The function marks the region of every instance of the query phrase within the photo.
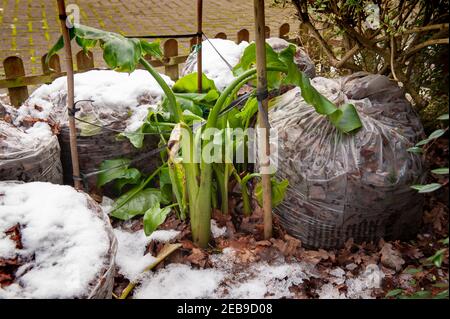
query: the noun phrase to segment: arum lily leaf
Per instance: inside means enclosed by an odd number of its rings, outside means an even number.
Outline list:
[[[158,228],[165,220],[167,216],[170,212],[171,211],[170,207],[161,208],[159,207],[159,203],[155,205],[147,210],[146,211],[143,218],[144,230],[146,236],[148,236]]]
[[[111,215],[116,218],[123,220],[127,220],[135,216],[144,214],[148,209],[160,203],[161,195],[160,191],[157,189],[149,188],[142,190],[135,194],[137,188],[133,188],[118,198],[115,202],[112,208]],[[134,193],[135,195],[130,199],[129,199]]]

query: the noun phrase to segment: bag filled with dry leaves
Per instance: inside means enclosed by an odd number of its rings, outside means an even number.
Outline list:
[[[285,200],[274,209],[282,224],[290,234],[300,239],[306,246],[327,248],[342,246],[349,237],[359,242],[376,240],[380,238],[395,239],[408,237],[416,232],[420,224],[422,211],[422,198],[409,186],[422,182],[424,177],[423,163],[420,156],[406,151],[420,139],[423,129],[419,119],[404,95],[403,90],[385,76],[357,73],[350,76],[335,79],[315,78],[311,82],[318,91],[336,104],[351,103],[355,105],[364,126],[356,133],[348,135],[340,132],[325,117],[320,115],[304,101],[298,87],[274,99],[269,114],[271,127],[278,131],[278,165],[276,176],[290,180]]]
[[[103,160],[122,158],[132,159],[131,166],[136,167],[146,173],[151,172],[158,165],[159,156],[152,151],[157,147],[159,136],[143,135],[139,130],[145,121],[150,110],[155,107],[161,99],[163,94],[162,90],[150,74],[144,70],[136,70],[130,74],[106,70],[93,70],[76,74],[74,78],[75,104],[75,120],[77,131],[77,141],[80,170],[84,177],[85,190],[89,192],[96,191],[97,173]],[[43,120],[58,127],[61,150],[61,158],[64,174],[64,183],[72,184],[72,168],[70,146],[67,103],[67,85],[65,77],[60,77],[50,84],[39,87],[19,109],[15,122],[19,126],[27,126],[28,121]],[[127,138],[123,136],[119,138],[122,132],[133,137],[133,143]],[[174,84],[167,76],[161,75],[170,86]]]
[[[26,130],[16,127],[12,124],[5,121],[0,120],[0,180],[19,180],[27,182],[38,181],[49,182],[57,184],[61,184],[63,180],[62,168],[60,157],[60,148],[57,137],[53,135],[49,126],[45,123],[36,123]]]
[[[57,298],[72,299],[86,298],[93,299],[111,298],[114,280],[115,264],[115,257],[117,250],[117,240],[113,232],[109,219],[100,206],[85,193],[77,191],[73,187],[40,182],[24,183],[13,181],[9,182],[0,182],[0,259],[0,299],[20,298],[53,299]]]

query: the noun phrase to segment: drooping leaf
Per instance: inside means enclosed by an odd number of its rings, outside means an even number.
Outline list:
[[[135,70],[140,58],[148,54],[160,58],[161,56],[161,51],[157,42],[149,43],[145,41],[132,38],[128,38],[116,33],[105,31],[79,24],[74,24],[73,28],[69,30],[71,39],[75,38],[78,45],[86,52],[99,44],[103,52],[103,57],[108,67],[117,71],[124,72],[131,72]],[[46,64],[50,60],[51,56],[64,47],[64,42],[61,37],[50,50],[46,58]]]
[[[143,218],[144,230],[146,236],[149,236],[154,231],[164,222],[167,216],[170,212],[170,207],[160,208],[160,207],[159,203],[146,210]]]
[[[274,178],[272,178],[271,180],[272,192],[271,190],[272,196],[272,207],[275,207],[280,204],[283,200],[285,196],[286,191],[289,184],[289,180],[285,179],[279,182]],[[262,183],[258,182],[255,188],[255,195],[259,205],[262,207],[263,203],[263,198]]]
[[[140,191],[129,200],[130,195],[135,193],[136,188],[133,188],[121,196],[115,201],[111,212],[111,216],[123,220],[127,220],[135,216],[144,214],[147,210],[155,205],[160,203],[161,195],[160,190],[151,188],[144,189]]]
[[[434,255],[426,259],[430,262],[433,263],[436,267],[440,268],[441,267],[444,256],[444,254],[447,250],[447,248],[443,248],[443,249],[438,250]]]
[[[427,193],[432,192],[442,187],[442,185],[438,183],[429,183],[431,184],[421,185],[414,185],[410,187],[417,190],[418,190],[419,193]]]
[[[160,45],[160,41],[159,40],[151,42],[150,42],[144,40],[140,40],[140,44],[144,55],[149,55],[156,58],[161,59],[163,56]]]
[[[440,168],[431,170],[431,171],[433,174],[444,175],[448,175],[449,173],[449,169],[448,167],[446,168]]]

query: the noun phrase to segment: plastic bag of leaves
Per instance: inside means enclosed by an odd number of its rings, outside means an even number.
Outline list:
[[[49,126],[45,123],[36,123],[31,127],[25,131],[5,121],[0,121],[0,180],[19,180],[27,182],[38,181],[61,184],[63,180],[62,168],[60,158],[60,149],[57,137],[53,135]]]
[[[74,78],[76,110],[75,114],[77,133],[77,141],[80,170],[84,177],[85,190],[89,192],[95,191],[98,171],[102,162],[106,160],[124,158],[132,160],[130,165],[146,173],[152,172],[159,162],[159,153],[154,154],[153,150],[158,147],[159,135],[144,135],[140,130],[150,111],[155,108],[161,99],[163,92],[157,83],[149,73],[143,70],[136,70],[130,74],[117,72],[110,70],[93,70],[83,73],[77,73]],[[61,158],[64,174],[64,183],[72,184],[72,167],[70,151],[68,119],[69,115],[66,107],[67,91],[66,77],[61,77],[48,85],[44,85],[37,89],[18,110],[18,115],[15,121],[17,125],[26,126],[29,119],[38,119],[47,121],[60,127],[59,139],[61,147]],[[103,193],[111,194],[113,190],[106,186]],[[173,82],[169,78],[163,75],[164,80],[172,86]]]
[[[406,151],[423,135],[423,129],[418,117],[405,97],[401,88],[383,76],[358,73],[350,76],[336,79],[316,78],[311,81],[317,90],[338,105],[348,102],[354,104],[364,125],[357,133],[349,135],[341,133],[324,117],[315,112],[303,99],[298,88],[289,91],[273,100],[269,116],[272,128],[278,130],[278,165],[276,176],[290,180],[285,199],[275,210],[282,224],[290,234],[302,240],[306,247],[338,247],[343,245],[347,239],[352,238],[358,242],[376,240],[380,238],[397,239],[410,237],[417,231],[422,216],[422,199],[410,186],[424,180],[424,167],[420,156]]]
[[[240,60],[245,48],[250,44],[245,41],[238,44],[231,40],[217,39],[210,39],[202,42],[202,69],[206,76],[214,81],[217,88],[221,91],[227,87],[235,78],[233,74],[232,69]],[[298,65],[299,70],[304,72],[311,78],[315,77],[315,67],[312,61],[307,54],[302,48],[298,47],[293,61]],[[194,50],[188,57],[181,73],[184,76],[192,73],[197,72],[197,52]],[[283,39],[279,38],[270,38],[266,40],[277,53],[288,47],[290,43]]]

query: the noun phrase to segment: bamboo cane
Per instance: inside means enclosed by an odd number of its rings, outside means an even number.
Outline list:
[[[75,121],[73,114],[74,102],[74,78],[72,54],[69,32],[66,25],[66,9],[64,0],[57,0],[59,14],[61,26],[61,30],[64,42],[65,52],[65,57],[67,76],[67,104],[69,116],[70,143],[72,167],[72,173],[74,181],[74,188],[81,190],[82,186],[80,178],[80,174],[78,156],[76,132]]]
[[[201,93],[202,91],[202,45],[201,47],[202,41],[202,21],[203,1],[201,0],[197,0],[197,34],[198,32],[197,39],[197,72],[198,78],[197,76],[198,86],[198,92]]]
[[[260,152],[260,167],[262,174],[263,205],[264,217],[264,236],[266,240],[272,237],[272,207],[271,184],[271,178],[269,173],[270,161],[270,148],[268,124],[268,110],[267,87],[266,61],[265,40],[265,23],[264,0],[254,0],[255,30],[256,56],[257,80],[257,87],[258,103],[260,103],[262,108],[258,113],[258,120],[260,132],[258,144],[260,149],[262,146],[262,152]]]

